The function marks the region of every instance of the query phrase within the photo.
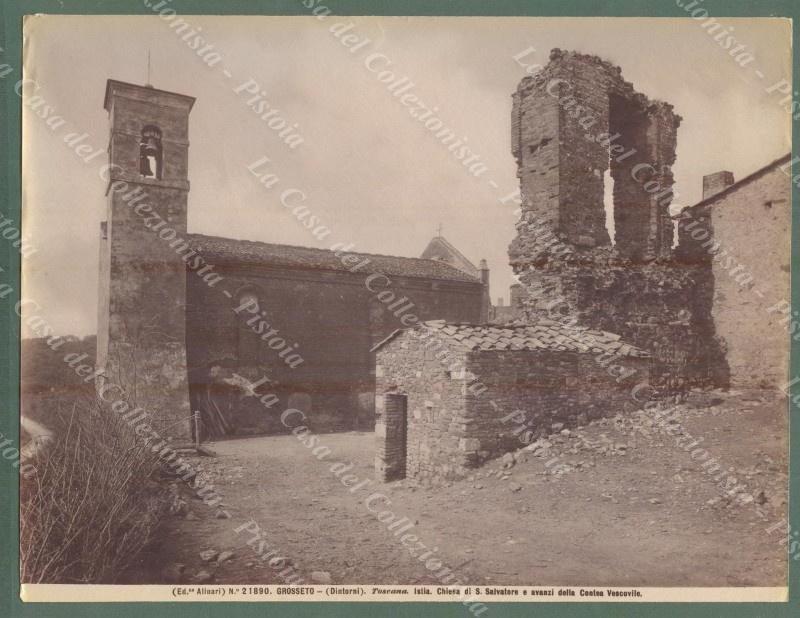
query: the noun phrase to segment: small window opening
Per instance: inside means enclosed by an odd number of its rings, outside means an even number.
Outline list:
[[[529,154],[534,154],[540,150],[545,146],[552,141],[552,138],[544,138],[537,144],[529,146]]]
[[[140,142],[140,173],[144,178],[162,179],[162,148],[161,139],[162,135],[160,129],[153,125],[147,125],[142,130]]]

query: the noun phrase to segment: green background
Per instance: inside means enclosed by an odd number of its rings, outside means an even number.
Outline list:
[[[23,604],[19,599],[18,548],[18,474],[8,461],[0,462],[0,539],[3,545],[0,554],[0,618],[11,616],[105,617],[174,616],[450,616],[466,618],[472,615],[460,603],[237,603],[217,602],[147,603]],[[0,63],[12,66],[15,71],[0,80],[0,162],[2,201],[0,210],[19,227],[21,196],[21,101],[12,88],[21,77],[22,15],[33,13],[74,14],[153,14],[140,0],[0,0],[0,21],[2,25]],[[674,0],[622,0],[478,1],[470,0],[386,1],[331,0],[322,2],[338,15],[360,15],[633,16],[687,16]],[[491,603],[484,617],[551,615],[582,616],[800,616],[800,561],[790,562],[790,603],[715,603]],[[0,242],[0,278],[15,287],[16,293],[0,301],[0,432],[19,443],[19,322],[13,308],[19,298],[19,254],[9,242]],[[259,1],[255,0],[174,0],[168,5],[180,14],[243,14],[308,15],[300,0]],[[797,17],[800,13],[799,0],[704,0],[699,4],[713,16],[774,16]],[[792,227],[792,307],[800,307],[798,256],[800,219],[794,215]],[[800,527],[800,506],[796,493],[790,490],[790,520]],[[792,346],[791,376],[800,375],[800,345]],[[792,407],[791,442],[799,442],[798,405]],[[790,449],[791,478],[797,478],[800,455],[796,449]],[[798,84],[797,32],[793,34],[794,84]],[[793,184],[793,206],[797,210],[800,189]],[[799,123],[793,121],[793,143],[798,140]],[[80,88],[80,67],[75,67],[76,88]],[[800,396],[800,384],[796,384],[792,394]],[[777,542],[765,533],[764,542]],[[793,172],[800,175],[800,165]]]

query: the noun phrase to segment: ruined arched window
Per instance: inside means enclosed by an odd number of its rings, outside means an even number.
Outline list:
[[[140,141],[140,152],[139,156],[140,168],[140,173],[143,177],[155,179],[162,179],[162,172],[163,160],[162,155],[161,130],[157,127],[153,125],[146,125],[142,130]]]

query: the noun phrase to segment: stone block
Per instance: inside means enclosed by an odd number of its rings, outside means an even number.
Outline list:
[[[459,450],[466,452],[479,452],[481,444],[479,439],[473,438],[459,438]]]

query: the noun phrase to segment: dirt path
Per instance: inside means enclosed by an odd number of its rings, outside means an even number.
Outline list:
[[[547,458],[529,455],[505,471],[499,461],[477,471],[472,479],[425,489],[408,480],[385,485],[374,482],[352,493],[330,469],[335,462],[354,465],[346,472],[372,480],[373,436],[369,433],[326,434],[318,437],[332,452],[321,462],[292,435],[232,440],[211,445],[219,457],[196,459],[223,496],[230,519],[216,519],[214,510],[191,500],[191,517],[169,519],[157,556],[150,556],[150,564],[184,563],[189,576],[204,568],[212,571],[216,581],[226,583],[281,583],[274,569],[258,559],[257,551],[246,543],[254,535],[236,528],[253,521],[307,579],[311,571],[329,571],[333,583],[386,584],[441,583],[399,541],[364,503],[375,491],[384,494],[369,504],[377,511],[388,509],[414,523],[411,532],[466,584],[697,586],[784,585],[786,550],[779,544],[780,532],[765,532],[786,514],[786,404],[771,393],[748,392],[727,396],[694,394],[680,417],[681,425],[736,474],[761,504],[729,504],[701,468],[666,435],[642,436],[623,421],[604,420],[569,436],[554,438],[554,448],[572,470],[557,476],[548,473]],[[198,553],[207,549],[234,551],[235,557],[213,570],[201,561]],[[163,581],[151,567],[148,583]]]

